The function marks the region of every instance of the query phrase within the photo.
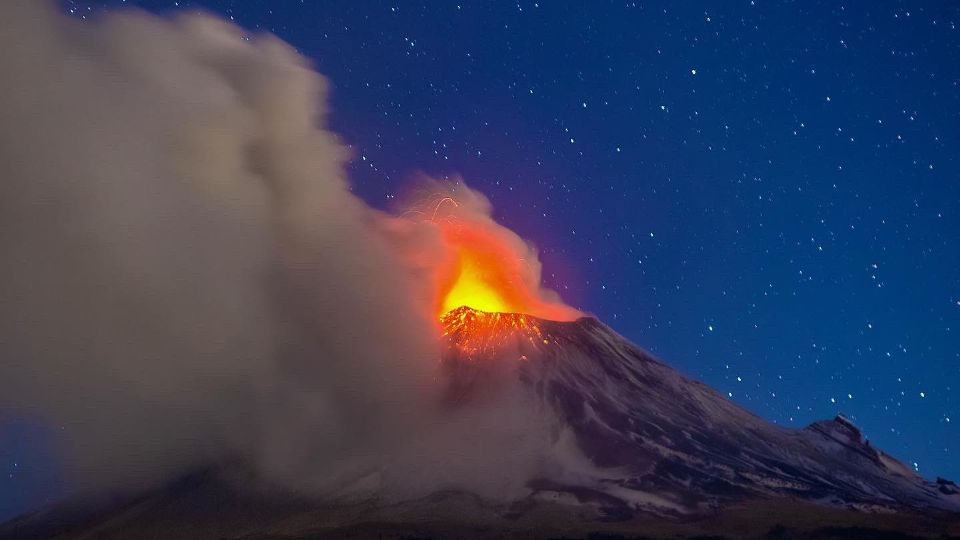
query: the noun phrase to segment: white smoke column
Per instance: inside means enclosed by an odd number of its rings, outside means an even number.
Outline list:
[[[42,418],[63,429],[67,456],[80,482],[126,482],[144,475],[159,477],[232,451],[255,454],[280,475],[309,463],[331,464],[379,445],[417,414],[436,355],[436,331],[427,309],[420,309],[415,275],[405,272],[377,222],[383,219],[347,191],[342,164],[348,154],[332,135],[319,128],[326,83],[288,46],[268,35],[244,42],[242,30],[211,17],[192,15],[166,20],[131,11],[84,23],[65,18],[45,3],[25,0],[7,3],[0,27],[0,130],[0,251],[0,315],[2,368],[0,394],[6,413]]]
[[[433,294],[440,263],[451,257],[435,228],[378,213],[348,192],[343,165],[349,153],[323,126],[326,83],[291,47],[266,34],[246,41],[243,30],[210,16],[189,15],[167,20],[131,10],[84,22],[65,17],[46,1],[10,0],[0,21],[0,384],[0,415],[43,421],[61,433],[62,451],[75,488],[141,487],[217,460],[236,456],[255,464],[266,479],[330,494],[365,486],[408,497],[446,486],[476,489],[494,497],[515,492],[536,469],[541,438],[537,415],[514,392],[486,410],[450,417],[437,408],[439,339]],[[509,441],[525,433],[529,442],[519,446]]]

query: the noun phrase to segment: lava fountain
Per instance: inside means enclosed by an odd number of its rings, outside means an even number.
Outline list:
[[[515,233],[491,219],[489,202],[479,193],[459,185],[456,196],[434,196],[426,206],[430,211],[416,211],[429,226],[436,227],[447,255],[435,282],[436,313],[446,336],[457,334],[459,343],[479,345],[491,338],[514,334],[521,329],[534,340],[538,334],[534,325],[537,319],[567,321],[579,318],[583,314],[564,303],[557,294],[541,286],[541,266],[535,249]]]

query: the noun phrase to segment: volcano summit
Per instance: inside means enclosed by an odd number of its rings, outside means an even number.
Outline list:
[[[422,537],[540,537],[597,532],[619,535],[757,537],[772,533],[779,538],[872,538],[879,534],[956,535],[960,526],[960,491],[952,481],[926,481],[903,463],[871,445],[852,422],[842,415],[799,429],[782,428],[753,415],[704,384],[689,379],[637,347],[593,317],[562,323],[514,313],[489,313],[462,306],[442,316],[446,345],[441,364],[445,407],[452,410],[489,399],[505,384],[517,384],[531,399],[554,438],[554,450],[565,459],[528,483],[525,495],[505,505],[464,491],[444,491],[412,500],[386,502],[375,496],[363,499],[316,500],[292,494],[245,489],[243,466],[218,466],[186,478],[163,489],[96,507],[72,503],[21,517],[0,528],[0,538],[85,538],[91,535],[108,538],[241,537],[245,538]]]

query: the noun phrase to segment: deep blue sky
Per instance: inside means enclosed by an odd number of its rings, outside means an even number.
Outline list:
[[[590,2],[580,5],[546,2],[505,3],[248,1],[74,1],[62,2],[79,18],[128,4],[162,12],[203,7],[254,31],[270,31],[299,48],[333,84],[331,125],[357,154],[350,171],[357,194],[384,208],[420,170],[436,176],[459,174],[493,200],[497,219],[539,245],[548,283],[569,302],[593,313],[627,337],[765,418],[797,428],[843,411],[879,446],[928,475],[960,478],[960,358],[960,6],[955,3],[737,1],[692,3]],[[10,475],[0,493],[0,510],[17,507],[17,493],[55,482],[31,445],[0,443]],[[24,425],[22,437],[43,438]]]

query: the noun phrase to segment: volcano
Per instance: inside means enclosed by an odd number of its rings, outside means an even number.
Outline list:
[[[445,491],[414,500],[385,503],[376,500],[320,501],[291,493],[246,489],[242,465],[217,465],[157,490],[97,504],[72,501],[15,519],[0,528],[0,538],[231,538],[558,537],[601,533],[615,537],[682,537],[873,538],[941,537],[960,534],[960,489],[948,479],[927,480],[903,463],[872,445],[851,421],[842,415],[793,430],[761,419],[704,384],[684,376],[636,346],[592,316],[561,323],[516,313],[489,313],[462,306],[441,316],[446,346],[440,364],[445,389],[443,406],[454,409],[483,401],[506,382],[516,385],[542,409],[544,422],[551,424],[559,445],[573,449],[566,469],[531,479],[526,496],[509,503],[494,503],[469,492]]]

